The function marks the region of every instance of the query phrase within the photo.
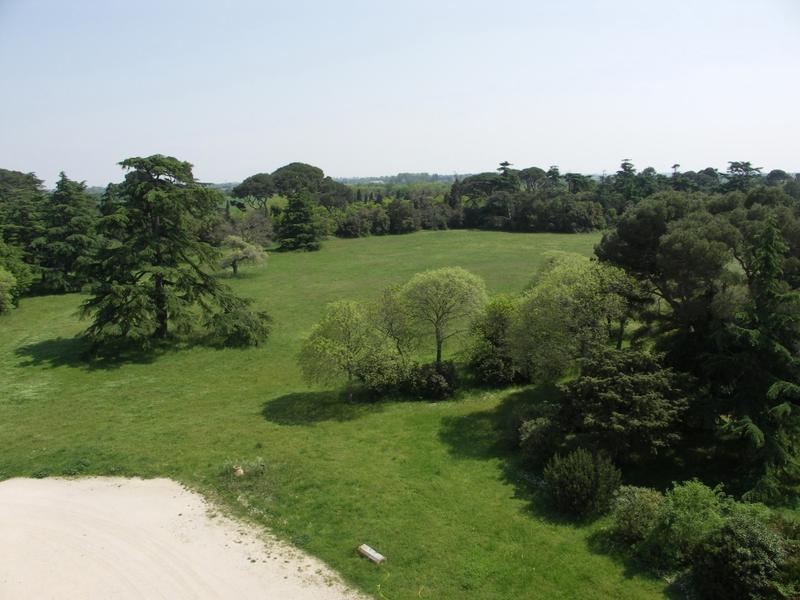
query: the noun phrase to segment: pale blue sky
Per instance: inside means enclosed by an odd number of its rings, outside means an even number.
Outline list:
[[[479,2],[343,0],[339,2],[0,0],[0,167],[34,172],[51,183],[60,171],[94,185],[120,179],[119,159],[162,152],[194,163],[196,177],[206,181],[232,181],[294,161],[312,162],[334,176],[381,175],[400,171],[467,172],[489,170],[504,159],[520,167],[559,165],[563,171],[614,171],[623,157],[665,171],[676,161],[686,170],[712,166],[724,169],[728,160],[749,160],[768,169],[800,170],[800,0],[595,1],[591,0]]]

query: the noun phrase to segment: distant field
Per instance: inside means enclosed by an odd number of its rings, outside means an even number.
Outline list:
[[[459,399],[442,403],[406,402],[348,404],[333,390],[310,389],[302,382],[294,359],[301,339],[318,318],[325,303],[342,298],[373,298],[388,284],[404,282],[413,273],[430,268],[459,265],[485,278],[491,292],[517,292],[524,288],[547,249],[591,253],[600,236],[449,231],[353,240],[329,240],[318,254],[272,254],[265,266],[247,269],[231,285],[271,313],[277,324],[265,347],[245,350],[183,349],[136,362],[88,369],[77,359],[82,346],[74,337],[85,325],[74,316],[80,297],[71,295],[23,299],[20,308],[0,320],[0,477],[70,474],[114,474],[171,477],[216,496],[335,567],[349,581],[378,597],[391,599],[432,598],[662,598],[665,583],[641,574],[594,548],[591,537],[600,525],[580,526],[551,517],[516,467],[506,433],[509,412],[537,390],[464,393]],[[260,456],[267,464],[265,476],[233,484],[219,474],[226,460],[250,461]],[[353,548],[365,541],[389,558],[380,568],[354,555]]]

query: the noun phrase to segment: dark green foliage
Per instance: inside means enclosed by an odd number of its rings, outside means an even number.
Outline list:
[[[733,515],[722,527],[708,535],[697,548],[692,557],[693,580],[702,597],[711,600],[751,600],[780,597],[775,584],[787,552],[781,537],[756,518],[744,515]]]
[[[233,196],[237,198],[245,198],[250,197],[264,199],[268,198],[276,193],[276,187],[270,174],[266,173],[261,173],[250,176],[232,189]]]
[[[231,347],[240,347],[259,346],[269,335],[272,324],[272,319],[265,311],[254,311],[249,308],[250,300],[238,298],[232,295],[227,295],[220,303],[220,310],[209,314],[205,325],[211,333],[212,339],[224,346]]]
[[[429,363],[421,365],[414,365],[410,370],[407,381],[402,384],[402,388],[409,393],[417,397],[432,400],[442,400],[452,395],[458,387],[456,368],[452,361],[443,361],[439,363]]]
[[[579,377],[562,386],[563,401],[556,419],[558,425],[565,435],[577,436],[583,444],[608,453],[611,457],[624,462],[639,463],[668,449],[680,439],[681,419],[688,406],[686,378],[663,366],[658,357],[640,350],[616,350],[602,347],[590,357],[581,361],[581,371]]]
[[[553,449],[563,442],[563,435],[553,423],[552,414],[556,409],[553,405],[548,412],[548,407],[539,406],[535,415],[528,415],[519,428],[519,442],[522,455],[527,465],[533,468],[541,468],[553,454]]]
[[[617,539],[626,544],[632,546],[646,539],[659,521],[664,501],[663,495],[654,489],[634,486],[622,486],[615,493],[611,508],[612,528],[613,534]]]
[[[116,194],[115,209],[101,220],[98,226],[103,240],[89,271],[93,279],[92,296],[81,305],[83,314],[93,319],[86,333],[97,345],[123,338],[140,346],[147,346],[154,339],[166,339],[171,332],[188,333],[198,321],[210,323],[224,332],[225,339],[245,340],[243,329],[253,328],[251,340],[264,334],[263,319],[247,312],[243,301],[234,299],[229,291],[210,274],[217,256],[215,249],[200,238],[199,233],[215,214],[220,202],[218,192],[198,185],[193,178],[190,164],[171,157],[155,155],[150,157],[128,159],[119,164],[130,170]],[[238,317],[242,322],[236,328],[231,322]]]
[[[316,221],[311,198],[308,193],[299,193],[290,198],[287,207],[282,216],[279,227],[278,238],[282,248],[289,250],[299,250],[312,251],[317,250],[321,247],[319,225]]]
[[[23,260],[32,266],[35,273],[38,260],[38,252],[43,248],[45,227],[43,219],[46,197],[42,189],[42,182],[32,173],[25,173],[0,169],[0,235],[5,243],[18,249]]]
[[[277,193],[290,199],[302,194],[313,194],[319,192],[324,178],[323,170],[308,164],[296,162],[281,167],[273,172],[271,176],[272,182]]]
[[[79,289],[87,280],[86,263],[96,244],[95,228],[98,217],[98,209],[94,200],[86,191],[85,183],[71,180],[62,172],[54,190],[42,212],[44,226],[43,241],[38,250],[38,262],[42,272],[42,288],[51,291],[74,291]]]
[[[621,473],[608,458],[602,455],[593,454],[582,448],[578,448],[566,456],[556,455],[546,465],[543,474],[549,496],[556,509],[564,513],[577,516],[603,513],[608,509],[614,493],[621,483]]]
[[[390,223],[389,227],[389,231],[394,234],[410,233],[420,228],[420,224],[415,216],[412,203],[408,200],[394,199],[389,203],[387,211]]]

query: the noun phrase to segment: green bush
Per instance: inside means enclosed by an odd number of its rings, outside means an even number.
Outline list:
[[[215,339],[222,345],[226,347],[240,347],[257,346],[269,336],[272,326],[272,318],[265,312],[252,310],[248,307],[249,301],[231,297],[226,299],[225,304],[220,311],[215,313],[208,318],[206,324]]]
[[[438,365],[434,363],[414,366],[404,387],[412,394],[421,398],[436,400],[444,399],[452,395],[456,390],[458,386],[456,370],[454,363],[448,361],[444,361]]]
[[[583,449],[579,448],[573,452],[563,457],[557,454],[548,462],[543,474],[551,500],[559,511],[574,515],[583,515],[603,512],[607,510],[615,490],[619,487],[621,480],[621,473],[608,458],[601,455],[594,455]]]
[[[703,597],[713,600],[744,600],[777,597],[776,581],[786,554],[782,538],[758,519],[741,513],[732,517],[720,528],[708,535],[696,548],[692,558],[693,575],[696,587]]]
[[[554,427],[551,418],[544,416],[537,416],[522,423],[519,430],[519,442],[522,455],[527,464],[533,466],[540,466],[552,455],[552,451],[557,442],[558,432]]]
[[[8,311],[13,307],[15,299],[12,293],[17,284],[17,281],[15,277],[1,266],[0,267],[0,314]]]
[[[612,528],[614,536],[619,540],[627,544],[634,545],[645,539],[657,524],[664,504],[664,496],[656,490],[649,488],[633,486],[622,486],[616,491],[612,505]]]
[[[658,522],[647,537],[638,548],[640,557],[654,566],[665,569],[673,569],[687,565],[700,543],[714,531],[719,529],[725,522],[724,512],[728,501],[720,488],[711,488],[696,480],[690,480],[673,486],[666,494]]]
[[[375,394],[383,394],[398,390],[408,377],[408,369],[398,355],[388,352],[377,351],[365,355],[358,365],[356,375],[366,389]]]

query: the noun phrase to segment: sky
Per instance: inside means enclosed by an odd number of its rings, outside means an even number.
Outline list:
[[[0,0],[0,167],[35,173],[51,185],[61,171],[92,186],[122,179],[119,163],[123,158],[161,153],[192,162],[198,180],[230,182],[295,161],[313,163],[332,176],[374,176],[404,172],[470,173],[491,170],[504,159],[518,167],[559,165],[562,172],[613,173],[623,158],[667,172],[675,162],[684,170],[726,166],[728,161],[749,160],[759,167],[800,171],[800,0],[679,0],[664,2],[633,0],[587,0],[479,2],[426,0],[240,1]]]

